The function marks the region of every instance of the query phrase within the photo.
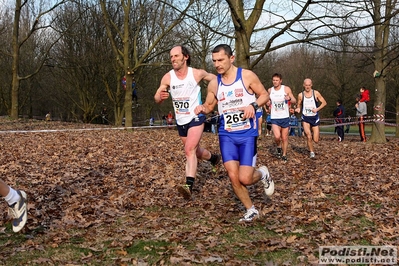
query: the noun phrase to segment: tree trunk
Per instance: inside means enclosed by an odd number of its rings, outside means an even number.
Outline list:
[[[16,0],[16,4],[14,16],[13,30],[12,39],[12,77],[11,100],[11,119],[18,119],[19,113],[19,106],[18,102],[19,96],[19,40],[19,24],[21,12],[21,0]]]
[[[385,79],[382,77],[376,77],[375,80],[375,92],[376,98],[374,104],[374,116],[375,122],[373,123],[371,136],[369,141],[373,143],[386,143],[385,128],[385,112],[386,92],[386,88]]]
[[[399,94],[396,98],[396,124],[395,137],[399,137]]]
[[[125,118],[125,127],[132,127],[133,123],[132,110],[132,85],[133,73],[128,70],[126,72],[126,83],[125,100],[124,104]]]
[[[375,69],[374,75],[375,83],[375,92],[376,98],[374,104],[374,117],[375,121],[372,128],[372,133],[370,138],[370,142],[375,143],[386,143],[385,130],[385,124],[386,92],[386,80],[385,78],[387,74],[388,68],[387,58],[389,53],[389,44],[390,22],[392,19],[392,6],[390,2],[386,2],[386,8],[384,8],[380,0],[373,0],[373,14],[374,12],[373,20],[375,24],[374,27],[374,59],[373,61]]]
[[[249,54],[250,48],[247,44],[249,43],[242,40],[244,39],[246,35],[241,31],[236,31],[236,35],[235,48],[235,58],[236,58],[235,62],[236,66],[248,69],[250,65],[250,59]]]
[[[250,14],[246,20],[246,13],[244,9],[244,0],[227,0],[231,14],[234,25],[235,31],[235,45],[236,65],[240,67],[250,69],[250,60],[251,38],[254,29],[262,13],[263,7],[265,0],[256,0],[253,8]]]

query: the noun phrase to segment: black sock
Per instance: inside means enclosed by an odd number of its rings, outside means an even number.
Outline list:
[[[187,176],[186,179],[186,186],[187,184],[190,188],[191,193],[192,191],[193,186],[194,184],[195,179],[196,178],[192,177]]]
[[[213,164],[215,164],[218,158],[219,157],[215,154],[211,154],[211,158],[208,160]]]

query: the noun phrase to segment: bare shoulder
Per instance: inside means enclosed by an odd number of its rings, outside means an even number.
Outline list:
[[[170,85],[170,83],[171,77],[170,72],[167,72],[162,78],[161,83],[164,85]]]
[[[217,77],[214,74],[210,73],[203,69],[192,68],[194,77],[198,82],[201,80],[211,81],[213,79]]]
[[[315,96],[320,97],[321,95],[321,93],[317,90],[313,90]]]
[[[246,69],[242,68],[242,75],[246,76],[249,75],[247,76],[251,76],[255,75],[257,78],[257,75],[251,70]]]
[[[192,68],[194,76],[199,77],[204,77],[209,73],[203,69]]]
[[[284,89],[287,91],[290,91],[291,90],[290,86],[284,85]]]
[[[284,91],[287,93],[292,91],[290,87],[286,85],[284,85]]]
[[[158,91],[162,91],[168,89],[169,86],[170,88],[171,78],[170,72],[168,72],[162,77],[159,88],[158,87]]]
[[[242,69],[242,73],[241,74],[244,80],[244,81],[252,83],[253,82],[260,82],[259,77],[258,78],[257,74],[250,70],[246,69]]]

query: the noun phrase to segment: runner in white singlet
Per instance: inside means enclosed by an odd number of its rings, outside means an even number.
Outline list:
[[[319,111],[327,105],[327,103],[321,94],[316,90],[311,89],[313,85],[311,79],[306,78],[303,83],[304,91],[298,94],[298,104],[295,112],[299,113],[302,112],[302,124],[307,141],[307,145],[309,149],[310,154],[310,158],[315,158],[315,154],[313,145],[313,141],[318,144],[320,132],[319,129]]]
[[[277,148],[277,157],[282,159],[285,163],[288,159],[287,157],[288,141],[290,116],[289,109],[291,104],[295,104],[296,100],[290,88],[287,86],[282,85],[282,75],[276,72],[272,77],[273,87],[269,88],[268,91],[270,95],[270,104],[271,118],[272,130],[274,138]]]
[[[195,115],[194,110],[201,102],[201,96],[199,82],[202,80],[209,82],[216,80],[216,76],[201,69],[189,68],[191,60],[188,49],[183,46],[176,46],[170,50],[170,57],[173,69],[163,76],[160,86],[154,96],[155,102],[161,103],[171,95],[175,112],[175,116],[179,135],[183,143],[186,156],[186,183],[178,188],[179,193],[186,199],[191,199],[192,192],[197,170],[198,159],[209,160],[214,167],[219,163],[221,156],[217,154],[211,154],[211,152],[199,146],[199,144],[204,128],[205,115]]]

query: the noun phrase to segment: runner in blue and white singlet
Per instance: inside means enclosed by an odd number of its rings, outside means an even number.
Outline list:
[[[222,84],[221,75],[218,75],[218,89],[217,93],[218,105],[218,109],[220,113],[219,139],[223,160],[228,161],[232,160],[239,161],[241,165],[255,166],[257,154],[256,149],[256,138],[258,135],[257,120],[256,115],[254,118],[242,119],[244,113],[240,109],[247,106],[256,101],[255,94],[248,92],[243,83],[242,78],[242,69],[237,67],[237,73],[235,81],[231,84]],[[236,149],[236,145],[242,145],[243,149]]]
[[[243,120],[242,117],[244,112],[238,109],[245,107],[256,101],[255,94],[248,92],[243,83],[241,77],[242,69],[238,67],[236,80],[231,84],[227,85],[222,83],[220,75],[218,75],[218,90],[217,94],[218,104],[218,109],[221,116],[219,132],[219,135],[227,135],[234,134],[238,136],[258,136],[258,133],[256,117]]]
[[[219,139],[220,147],[224,166],[228,174],[234,192],[237,197],[243,204],[247,210],[243,218],[238,221],[243,222],[249,222],[258,217],[259,213],[253,204],[246,186],[254,184],[260,181],[263,183],[265,194],[270,197],[274,192],[274,183],[266,166],[261,166],[255,170],[256,160],[256,144],[258,133],[258,126],[256,112],[257,109],[267,103],[269,99],[268,94],[264,87],[255,73],[249,70],[236,67],[233,63],[235,58],[229,45],[221,44],[212,49],[212,59],[215,69],[218,74],[217,79],[211,81],[208,85],[208,93],[204,104],[195,108],[195,113],[201,113],[208,114],[213,111],[214,107],[218,104],[218,110],[220,114]]]

